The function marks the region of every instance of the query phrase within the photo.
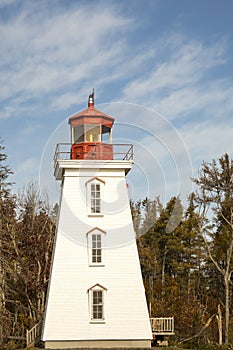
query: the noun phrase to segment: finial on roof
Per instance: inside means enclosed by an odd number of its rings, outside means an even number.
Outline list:
[[[88,107],[94,106],[94,89],[93,87],[92,92],[89,96],[88,101]]]

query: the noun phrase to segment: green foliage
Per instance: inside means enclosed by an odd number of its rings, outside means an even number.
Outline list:
[[[162,208],[156,214],[153,224],[144,235],[139,236],[137,240],[142,271],[149,309],[152,317],[164,317],[175,316],[176,341],[182,341],[189,337],[194,338],[188,343],[193,346],[199,343],[212,342],[218,342],[218,333],[215,315],[217,308],[217,301],[212,297],[211,282],[208,278],[208,255],[200,231],[200,223],[202,219],[197,210],[197,205],[195,201],[195,195],[192,193],[189,197],[189,203],[186,210],[183,209],[180,199],[178,197],[174,197]],[[205,329],[205,326],[211,318],[210,326]],[[141,221],[141,227],[143,227],[143,221]]]

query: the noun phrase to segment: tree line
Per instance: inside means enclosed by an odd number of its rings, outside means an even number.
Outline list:
[[[228,154],[224,154],[218,161],[203,162],[198,177],[192,179],[196,188],[195,192],[189,195],[187,208],[183,207],[179,197],[172,197],[164,207],[158,197],[154,200],[146,199],[131,203],[131,209],[135,227],[143,277],[151,317],[164,317],[175,316],[176,341],[182,344],[210,343],[227,344],[233,341],[232,283],[233,259],[233,163]]]
[[[233,258],[233,161],[225,153],[220,159],[202,163],[198,177],[193,179],[196,189],[188,198],[188,204],[185,208],[178,196],[172,197],[164,206],[158,197],[152,200],[147,198],[135,202],[131,201],[131,210],[137,238],[137,242],[148,306],[151,317],[175,317],[175,336],[171,339],[176,343],[188,345],[214,343],[233,343],[232,280]],[[55,232],[57,207],[51,208],[47,197],[42,195],[34,182],[29,183],[18,195],[12,194],[12,185],[9,180],[12,172],[6,164],[7,157],[3,144],[0,142],[0,348],[12,349],[24,343],[26,330],[34,325],[43,317],[48,283]]]
[[[48,199],[41,195],[37,185],[33,182],[29,183],[18,195],[14,195],[11,190],[12,185],[9,181],[9,176],[13,173],[6,164],[7,156],[5,152],[4,147],[1,142],[0,147],[0,349],[13,349],[25,343],[25,339],[26,329],[30,329],[33,326],[43,317],[45,305],[46,293],[48,284],[51,260],[55,229],[55,219],[56,215],[55,211],[50,209]]]

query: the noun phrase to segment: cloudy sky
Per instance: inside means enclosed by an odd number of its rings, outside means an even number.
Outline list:
[[[33,179],[39,182],[41,188],[49,193],[52,202],[58,199],[59,186],[53,177],[53,157],[56,143],[69,141],[68,116],[87,107],[87,99],[91,89],[95,88],[96,108],[115,117],[116,121],[114,128],[115,143],[133,143],[135,147],[135,165],[128,178],[130,194],[134,199],[160,196],[163,201],[169,200],[170,196],[180,194],[184,199],[192,188],[190,177],[198,173],[202,160],[209,161],[227,152],[233,157],[233,19],[233,0],[94,0],[85,1],[77,0],[0,0],[0,135],[4,142],[9,164],[14,173],[14,190],[17,191]]]

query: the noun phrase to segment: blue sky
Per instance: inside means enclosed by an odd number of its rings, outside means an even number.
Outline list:
[[[33,179],[38,181],[42,189],[48,192],[52,202],[58,199],[59,186],[53,177],[52,159],[57,142],[69,142],[68,117],[87,106],[87,96],[94,86],[97,108],[114,116],[117,122],[114,128],[115,142],[135,143],[135,165],[129,176],[130,194],[134,199],[148,197],[153,198],[159,195],[166,202],[170,196],[180,194],[184,199],[192,189],[190,177],[197,174],[202,160],[209,161],[227,152],[233,156],[233,46],[232,0],[126,0],[122,1],[34,0],[0,0],[0,135],[4,142],[9,164],[14,172],[15,192]]]

